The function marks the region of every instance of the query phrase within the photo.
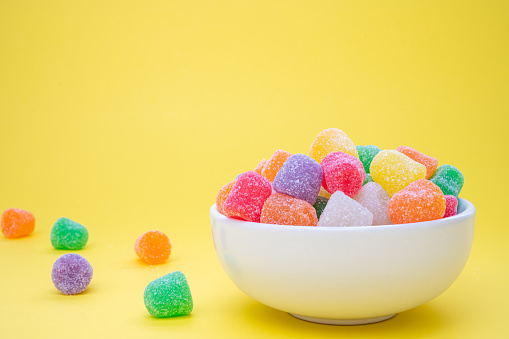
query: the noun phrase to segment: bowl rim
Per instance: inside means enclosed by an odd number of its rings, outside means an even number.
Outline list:
[[[379,225],[365,226],[332,227],[330,226],[306,226],[284,225],[259,223],[237,219],[230,218],[222,214],[217,210],[216,203],[213,204],[210,209],[210,215],[215,219],[241,227],[253,227],[265,229],[279,230],[288,229],[293,229],[301,231],[306,230],[313,232],[353,232],[357,231],[370,232],[376,232],[390,229],[391,230],[418,228],[440,227],[451,223],[464,221],[465,220],[474,217],[476,213],[476,209],[473,203],[463,198],[458,198],[458,208],[464,205],[464,210],[453,216],[448,217],[435,220],[412,223],[402,224]]]

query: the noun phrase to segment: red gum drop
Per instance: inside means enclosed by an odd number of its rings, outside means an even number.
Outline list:
[[[260,222],[260,217],[263,206],[266,200],[268,199],[272,192],[272,187],[270,182],[263,176],[253,171],[249,171],[244,173],[239,177],[225,201],[223,205],[224,214],[229,217],[242,219],[253,222]]]
[[[362,187],[365,177],[365,172],[362,162],[357,158],[351,155],[341,152],[334,152],[327,155],[320,164],[323,170],[323,180],[322,185],[331,195],[337,191],[342,191],[346,195],[352,198],[356,195]]]

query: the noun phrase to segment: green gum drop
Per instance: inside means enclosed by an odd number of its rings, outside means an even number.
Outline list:
[[[83,248],[86,244],[88,240],[89,236],[87,229],[82,225],[78,223],[67,218],[59,218],[55,223],[52,228],[51,232],[50,237],[51,242],[54,248],[60,250],[79,250]]]
[[[464,176],[458,169],[451,165],[445,165],[438,167],[434,174],[428,179],[438,186],[442,191],[444,195],[453,195],[457,198],[464,184]]]
[[[183,273],[179,271],[175,271],[159,278],[149,283],[146,287],[144,293],[144,299],[145,307],[152,316],[159,318],[163,318],[190,314],[193,308],[193,302],[190,289],[186,279]]]
[[[312,206],[314,207],[316,211],[317,217],[319,219],[322,213],[326,206],[329,199],[326,198],[322,196],[318,196],[316,201],[314,205]]]
[[[366,173],[370,173],[370,166],[373,159],[381,150],[379,147],[372,145],[368,145],[366,146],[356,146],[357,151],[359,156],[359,158],[362,163]]]

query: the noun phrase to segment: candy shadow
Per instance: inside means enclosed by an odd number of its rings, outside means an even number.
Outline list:
[[[445,329],[449,325],[444,319],[450,317],[446,314],[441,313],[439,309],[426,304],[410,310],[403,312],[388,320],[377,323],[363,325],[347,326],[341,326],[320,324],[304,321],[296,318],[287,313],[269,307],[254,301],[248,301],[239,306],[249,322],[253,323],[273,331],[281,331],[282,327],[287,327],[293,331],[298,331],[302,336],[339,335],[346,335],[350,337],[380,337],[381,335],[391,337],[397,337],[401,336],[414,337],[418,334],[421,335],[432,335]]]
[[[157,328],[158,327],[169,327],[176,328],[174,327],[181,328],[179,327],[185,328],[190,326],[190,324],[193,320],[192,314],[177,316],[164,318],[160,318],[154,317],[147,313],[137,319],[142,323],[143,326],[148,326]]]

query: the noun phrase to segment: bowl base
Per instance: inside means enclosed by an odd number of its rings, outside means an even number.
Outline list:
[[[396,314],[387,315],[378,317],[361,319],[338,319],[318,318],[300,315],[289,313],[291,315],[299,319],[311,322],[323,324],[334,325],[359,325],[375,323],[387,320],[395,316]]]

